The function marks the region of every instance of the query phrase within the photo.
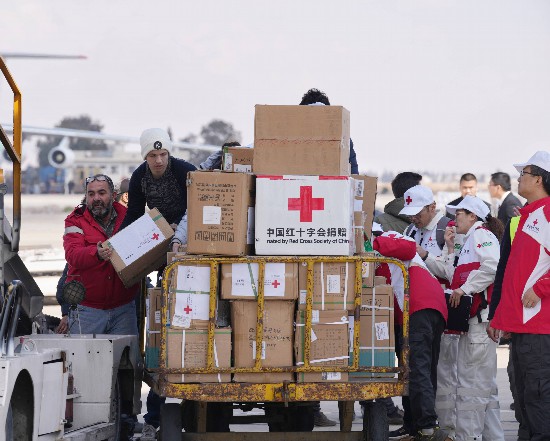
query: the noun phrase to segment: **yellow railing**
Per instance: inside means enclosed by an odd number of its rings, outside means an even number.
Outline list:
[[[244,257],[194,256],[189,255],[168,264],[163,273],[160,351],[159,369],[147,369],[152,373],[160,373],[159,390],[163,395],[176,398],[195,399],[206,401],[304,401],[320,399],[325,400],[358,400],[400,395],[406,392],[408,385],[408,355],[409,351],[408,336],[409,287],[408,272],[400,260],[367,256],[351,256],[335,257],[321,256],[293,257],[279,256],[275,257],[253,256]],[[307,263],[307,288],[305,318],[304,361],[303,366],[271,367],[264,367],[261,360],[263,335],[264,295],[263,282],[265,266],[268,262]],[[362,274],[362,262],[375,263],[392,263],[397,265],[403,273],[405,298],[404,307],[403,344],[399,367],[359,366],[359,344]],[[353,342],[353,360],[349,366],[314,366],[310,364],[313,286],[313,267],[316,262],[349,262],[355,265],[355,288]],[[254,366],[245,368],[229,367],[225,368],[215,367],[214,356],[214,348],[215,316],[219,266],[224,263],[258,263],[259,269],[257,288],[257,318],[255,342],[256,346]],[[167,332],[166,323],[170,285],[174,271],[181,264],[206,264],[210,266],[210,299],[208,333],[207,358],[206,366],[202,368],[168,368],[167,357]],[[341,382],[337,383],[303,383],[285,382],[281,384],[257,384],[235,383],[203,384],[171,383],[164,380],[167,374],[210,374],[233,373],[326,372],[368,372],[375,374],[372,379],[364,383]],[[398,379],[389,379],[383,374],[398,374]]]
[[[11,238],[11,247],[12,251],[17,252],[19,247],[21,220],[21,174],[22,140],[22,119],[21,94],[3,59],[0,56],[0,69],[4,77],[11,89],[13,94],[13,144],[0,125],[0,141],[4,149],[7,153],[13,164],[13,216]]]

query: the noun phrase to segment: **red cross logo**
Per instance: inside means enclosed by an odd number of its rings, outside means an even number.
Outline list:
[[[189,314],[192,310],[193,309],[188,306],[190,305],[188,305],[184,308],[184,312],[185,311],[188,316]]]
[[[534,226],[536,226],[538,222],[538,221],[536,218],[533,223]]]
[[[430,235],[430,239],[429,237],[428,242],[432,242],[433,240],[433,239]]]
[[[275,289],[276,288],[281,285],[277,280],[275,280],[272,283],[272,287],[273,285]]]
[[[153,233],[152,238],[154,240],[158,240],[159,238],[159,234],[157,233]]]
[[[312,214],[313,210],[324,210],[324,198],[312,198],[312,186],[300,186],[300,198],[288,198],[288,210],[300,210],[300,222],[312,222]]]
[[[409,196],[408,195],[406,200],[405,200],[408,206],[409,205],[411,205],[409,204],[413,201],[411,197]]]
[[[482,246],[483,245],[479,244],[478,243],[477,248],[481,248]]]

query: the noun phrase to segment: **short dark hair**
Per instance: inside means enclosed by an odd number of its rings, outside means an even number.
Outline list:
[[[465,181],[477,181],[477,180],[476,176],[472,173],[466,173],[462,175],[460,179],[460,182]]]
[[[543,181],[543,186],[545,191],[549,196],[550,194],[550,173],[540,167],[534,165],[530,165],[531,169],[531,173],[536,176],[540,176],[541,177]]]
[[[403,197],[405,192],[414,186],[419,185],[422,179],[422,175],[412,172],[404,172],[397,174],[391,183],[392,191],[395,198]]]
[[[224,147],[238,147],[242,145],[237,141],[233,141],[231,142],[226,142],[222,145],[222,149]]]
[[[496,185],[500,185],[504,191],[510,191],[511,189],[511,182],[510,175],[506,173],[502,172],[496,172],[492,174],[491,175],[491,179],[495,186]]]
[[[315,88],[312,88],[305,93],[302,98],[300,105],[306,105],[313,104],[317,102],[322,103],[326,105],[330,105],[329,99],[325,93]]]

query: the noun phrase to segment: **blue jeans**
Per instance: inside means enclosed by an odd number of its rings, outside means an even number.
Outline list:
[[[81,305],[77,306],[77,311],[70,311],[69,326],[72,332],[78,334],[100,334],[123,335],[138,335],[138,331],[136,319],[136,308],[134,300],[124,305],[111,309],[103,310]]]

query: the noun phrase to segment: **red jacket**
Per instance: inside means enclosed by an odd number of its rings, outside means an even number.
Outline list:
[[[374,249],[384,256],[402,259],[409,272],[409,284],[410,300],[409,311],[410,315],[424,309],[433,309],[441,313],[445,321],[447,321],[448,313],[443,289],[438,281],[429,271],[422,260],[416,253],[416,244],[413,239],[406,237],[394,232],[388,232],[376,238],[373,245]],[[388,264],[391,275],[391,281],[397,302],[395,313],[396,320],[402,324],[402,316],[401,307],[403,295],[403,276],[400,268],[393,264]],[[382,269],[377,274],[387,276],[387,270]]]
[[[517,333],[550,334],[550,300],[546,300],[550,293],[550,196],[526,205],[520,210],[521,216],[511,249],[504,274],[500,301],[490,325],[497,329]],[[524,308],[521,301],[524,294],[531,286],[541,300],[535,308]]]
[[[77,207],[65,220],[65,231],[63,239],[66,260],[69,265],[69,269],[66,283],[76,279],[85,285],[86,290],[85,299],[81,304],[89,307],[106,310],[115,308],[126,304],[134,300],[138,290],[138,284],[130,288],[125,288],[110,261],[100,260],[97,255],[97,243],[109,239],[101,226],[95,221],[87,208]],[[117,213],[113,235],[119,230],[126,213],[126,208],[118,202],[114,202],[113,206]]]

